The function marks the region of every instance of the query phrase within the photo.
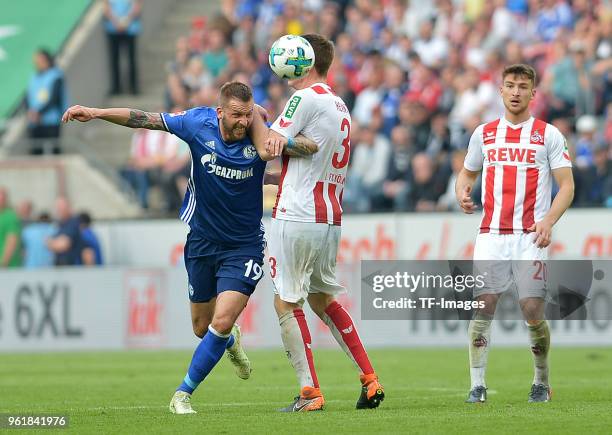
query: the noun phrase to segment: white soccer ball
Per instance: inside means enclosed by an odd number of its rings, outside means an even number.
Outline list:
[[[300,36],[292,35],[285,35],[276,40],[271,47],[269,54],[269,64],[274,73],[279,77],[285,79],[298,79],[306,76],[310,70],[314,66],[315,58],[314,51],[310,43],[305,39]]]

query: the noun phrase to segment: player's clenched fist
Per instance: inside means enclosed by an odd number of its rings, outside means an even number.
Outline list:
[[[96,109],[79,105],[75,105],[66,110],[66,111],[62,117],[62,122],[66,123],[69,121],[76,120],[82,122],[86,122],[91,120],[95,118],[95,111]]]
[[[463,190],[458,198],[459,205],[466,214],[472,214],[476,208],[476,206],[473,201],[471,197],[471,190],[472,192],[471,186],[467,185]]]

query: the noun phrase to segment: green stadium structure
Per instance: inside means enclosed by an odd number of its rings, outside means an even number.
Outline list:
[[[21,102],[30,77],[33,72],[32,53],[39,48],[46,48],[53,54],[58,53],[64,43],[86,10],[94,2],[90,0],[76,0],[53,2],[42,2],[38,0],[21,0],[19,1],[3,2],[0,18],[0,82],[0,119],[5,119],[10,117]]]

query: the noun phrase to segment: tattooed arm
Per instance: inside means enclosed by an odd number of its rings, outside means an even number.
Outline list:
[[[301,134],[299,134],[294,138],[288,138],[271,129],[270,128],[268,137],[266,141],[266,146],[269,153],[276,156],[282,153],[292,157],[306,157],[318,152],[318,146],[315,142]]]
[[[294,157],[304,157],[312,155],[318,151],[318,145],[313,141],[309,139],[301,134],[292,139],[294,140],[288,142],[284,149],[283,154]]]
[[[69,108],[63,115],[62,120],[65,123],[72,120],[76,120],[82,122],[86,122],[98,118],[116,124],[132,128],[143,128],[153,130],[166,130],[165,126],[162,120],[160,113],[145,112],[140,110],[124,108],[118,108],[100,109],[76,105]]]

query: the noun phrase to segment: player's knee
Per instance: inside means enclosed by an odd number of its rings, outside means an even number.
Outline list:
[[[228,315],[222,315],[220,316],[215,316],[211,323],[212,328],[216,331],[221,334],[228,334],[230,333],[234,323],[234,320]]]
[[[530,300],[521,304],[521,308],[525,319],[528,324],[536,325],[544,318],[543,305],[540,301],[536,300]]]
[[[274,306],[277,314],[279,318],[287,313],[295,310],[301,308],[301,305],[297,303],[293,303],[284,301],[276,294],[274,301]]]

